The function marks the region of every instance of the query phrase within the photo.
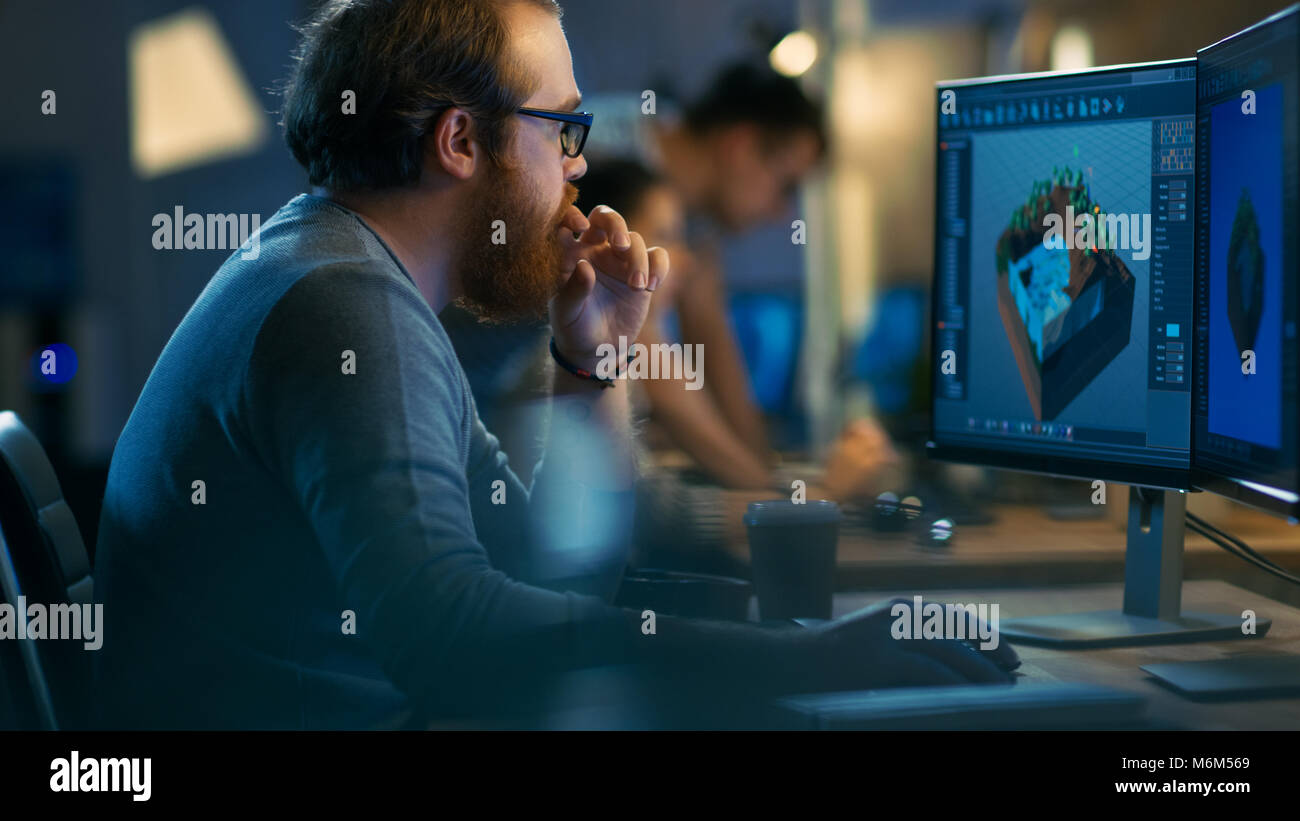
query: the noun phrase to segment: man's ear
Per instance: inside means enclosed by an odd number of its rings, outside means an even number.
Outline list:
[[[468,112],[458,107],[450,107],[439,116],[426,142],[426,162],[431,162],[453,177],[459,179],[470,179],[484,153],[479,142],[477,124]]]

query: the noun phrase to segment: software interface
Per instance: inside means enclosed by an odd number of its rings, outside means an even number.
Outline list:
[[[1294,12],[1200,52],[1197,87],[1197,369],[1194,428],[1197,467],[1243,481],[1286,502],[1296,502],[1296,278],[1297,110],[1297,50],[1300,40]]]
[[[934,336],[936,360],[934,437],[939,445],[1185,470],[1190,460],[1195,125],[1195,61],[1189,60],[1066,75],[944,84],[937,89],[939,112]]]

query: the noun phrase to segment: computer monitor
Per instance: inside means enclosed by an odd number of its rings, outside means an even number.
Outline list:
[[[1197,486],[1297,520],[1300,515],[1300,488],[1297,484],[1297,451],[1300,428],[1297,412],[1297,309],[1300,304],[1296,222],[1300,215],[1300,143],[1297,120],[1300,104],[1300,16],[1295,6],[1198,52],[1197,107],[1197,234],[1193,480]]]
[[[1241,637],[1240,613],[1183,613],[1181,606],[1184,513],[1191,472],[1196,61],[1191,59],[1080,71],[946,82],[936,85],[937,135],[935,268],[932,298],[933,384],[930,455],[939,459],[1131,484],[1123,609],[1003,621],[1002,634],[1012,641],[1079,647]]]
[[[933,408],[931,457],[1059,475],[1177,489],[1190,488],[1191,382],[1188,366],[1192,315],[1195,59],[1081,71],[947,82],[937,85],[938,137],[936,179],[935,274],[933,292]]]

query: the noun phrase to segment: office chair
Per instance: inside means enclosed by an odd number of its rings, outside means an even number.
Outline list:
[[[93,590],[89,558],[72,511],[65,501],[53,468],[38,440],[12,411],[0,412],[0,596],[17,610],[20,596],[43,605],[92,603]],[[13,712],[8,720],[0,713],[0,721],[22,729],[83,726],[90,713],[88,705],[90,661],[81,641],[47,640],[0,641],[0,709]]]

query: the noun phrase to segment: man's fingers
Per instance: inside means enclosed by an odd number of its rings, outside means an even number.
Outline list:
[[[584,253],[584,247],[579,239],[575,238],[573,232],[568,224],[563,224],[557,230],[557,237],[563,253],[563,270],[572,271],[578,260],[582,258]]]
[[[962,676],[966,681],[978,683],[1009,683],[1011,677],[977,649],[961,641],[946,639],[912,639],[908,648],[942,663]]]
[[[589,221],[576,206],[570,205],[564,214],[561,221],[561,226],[571,232],[578,233],[586,231],[590,225]]]
[[[965,635],[976,651],[982,654],[1003,669],[1009,670],[1019,666],[1020,662],[1018,655],[1011,646],[994,633],[991,626],[966,609],[961,609],[959,614],[965,622]],[[982,649],[977,645],[985,640],[980,637],[989,635],[989,641],[997,639],[996,647],[989,649]]]
[[[1004,670],[1014,670],[1021,666],[1021,661],[1019,655],[1010,644],[999,637],[999,642],[996,648],[989,650],[982,650],[976,646],[976,650],[991,656],[997,665]]]
[[[954,625],[965,638],[966,645],[970,650],[1001,670],[1012,670],[1019,666],[1020,660],[1016,651],[997,634],[987,622],[979,618],[976,613],[965,607],[955,610],[955,616],[963,623]],[[983,649],[978,646],[987,640],[991,642],[997,639],[997,646],[989,649]],[[912,605],[904,600],[895,598],[894,602],[901,602],[908,605],[910,610]],[[916,644],[935,644],[935,641],[923,641]],[[921,607],[928,605],[931,601],[923,600]]]
[[[584,234],[583,241],[589,244],[598,244],[607,238],[611,246],[620,251],[626,250],[632,245],[627,224],[621,215],[607,206],[599,205],[592,210],[588,218],[590,226]],[[592,238],[588,238],[587,233],[592,233]],[[599,236],[593,232],[600,232]]]
[[[627,276],[625,281],[631,287],[641,290],[647,289],[649,282],[649,264],[646,246],[644,239],[639,233],[633,231],[628,233],[630,244],[629,248],[622,253],[626,263]]]
[[[589,228],[581,233],[580,242],[583,246],[596,247],[604,246],[608,240],[608,236],[604,230],[593,226],[589,224]]]
[[[895,606],[900,604],[910,608],[913,602],[901,597],[895,597],[888,600],[874,602],[857,610],[839,617],[832,622],[837,625],[873,619],[887,623],[896,618],[892,611]]]
[[[568,327],[580,317],[585,307],[586,300],[594,286],[596,278],[595,270],[587,260],[580,260],[575,267],[573,272],[561,288],[552,303],[552,322],[559,327]]]
[[[667,251],[663,247],[655,246],[647,250],[649,265],[649,278],[648,289],[653,292],[664,283],[670,271],[670,259]]]
[[[577,245],[570,252],[588,261],[594,269],[637,290],[653,290],[667,277],[669,260],[665,250],[656,247],[653,259],[643,237],[629,229],[624,218],[610,207],[599,205],[592,209]],[[566,214],[564,223],[565,227],[576,226],[572,214]]]
[[[590,262],[598,272],[633,289],[642,290],[647,289],[649,268],[644,239],[634,231],[629,236],[629,248],[621,252],[607,244],[580,249],[579,255]]]

